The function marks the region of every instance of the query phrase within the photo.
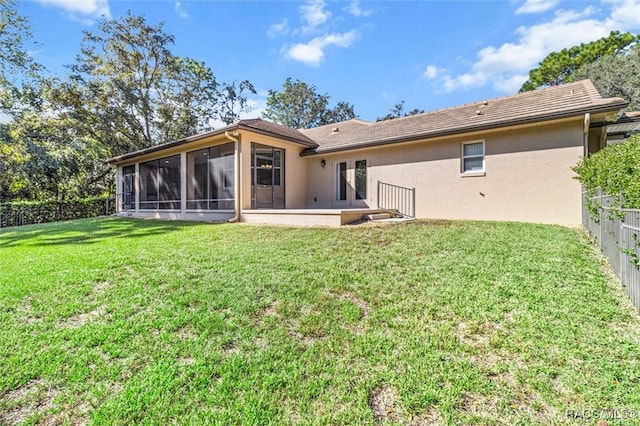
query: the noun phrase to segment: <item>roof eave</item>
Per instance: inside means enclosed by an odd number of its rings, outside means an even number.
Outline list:
[[[111,158],[105,161],[105,164],[116,165],[137,157],[150,154],[190,143],[199,141],[204,139],[221,135],[228,131],[232,131],[238,128],[234,125],[200,134],[191,136],[167,143],[157,145]]]
[[[310,140],[307,141],[302,139],[298,139],[275,133],[271,132],[244,124],[241,121],[237,126],[239,130],[244,130],[263,135],[268,136],[275,137],[279,139],[284,140],[295,143],[305,146],[309,148],[313,148],[318,147],[318,144]]]
[[[273,137],[290,142],[296,143],[308,148],[315,148],[319,145],[311,140],[307,141],[302,139],[298,139],[275,133],[247,125],[241,121],[238,123],[218,129],[184,138],[174,141],[146,148],[133,152],[110,158],[105,163],[111,165],[116,165],[141,156],[150,154],[173,148],[195,142],[205,139],[222,135],[226,132],[242,130]]]

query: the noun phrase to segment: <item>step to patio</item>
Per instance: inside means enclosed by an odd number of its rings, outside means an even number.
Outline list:
[[[384,212],[386,213],[378,213],[368,214],[364,216],[365,219],[370,221],[383,220],[392,218],[392,215],[393,214],[388,213]],[[394,215],[393,215],[394,218],[396,216]]]

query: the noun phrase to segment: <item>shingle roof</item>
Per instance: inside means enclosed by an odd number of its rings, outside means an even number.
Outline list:
[[[277,135],[284,139],[311,147],[316,147],[319,145],[306,135],[297,130],[284,126],[260,119],[254,119],[240,120],[238,123],[238,129],[245,129],[255,131],[259,133],[265,133],[271,135]]]
[[[297,130],[259,119],[241,120],[236,124],[109,159],[107,163],[118,163],[146,154],[189,143],[222,134],[227,131],[246,130],[280,138],[306,147],[302,154],[307,155],[345,150],[470,132],[576,116],[586,113],[617,111],[625,107],[628,103],[620,98],[602,98],[590,79],[549,88],[521,93],[515,95],[389,120],[374,123],[355,119],[314,128]]]
[[[277,124],[257,119],[249,119],[247,120],[242,120],[232,125],[184,138],[174,141],[150,147],[130,153],[108,159],[107,163],[113,164],[122,162],[139,156],[156,152],[197,141],[207,138],[223,134],[228,131],[232,132],[236,130],[247,130],[278,137],[282,139],[297,143],[311,149],[319,145],[305,135],[296,130]]]
[[[305,150],[304,154],[322,153],[448,135],[459,134],[468,132],[574,116],[590,112],[616,111],[626,106],[627,102],[620,98],[602,98],[590,80],[585,80],[514,95],[395,119],[372,123],[353,120],[299,131],[319,144],[318,148]]]

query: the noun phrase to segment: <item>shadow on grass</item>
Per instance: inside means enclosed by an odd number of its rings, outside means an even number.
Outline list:
[[[139,219],[111,217],[84,219],[8,228],[0,229],[0,248],[22,245],[29,246],[47,246],[71,244],[92,244],[106,238],[136,238],[167,233],[202,224],[197,222],[170,221],[146,219]]]

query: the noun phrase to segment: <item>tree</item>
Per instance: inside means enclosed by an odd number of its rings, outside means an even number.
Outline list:
[[[233,123],[238,120],[242,112],[248,112],[252,110],[244,93],[248,92],[253,94],[257,94],[255,88],[247,79],[237,84],[235,80],[231,84],[225,83],[220,84],[218,92],[218,96],[220,100],[219,106],[216,117],[228,125]]]
[[[618,31],[612,31],[609,36],[600,39],[595,41],[566,49],[556,52],[552,52],[539,63],[539,67],[529,71],[529,80],[521,87],[520,92],[534,90],[541,87],[557,85],[561,84],[581,66],[592,63],[607,55],[616,55],[627,50],[632,45],[636,43],[640,40],[640,35],[634,35],[630,33],[621,33]]]
[[[156,111],[157,141],[172,141],[210,128],[208,122],[217,112],[218,93],[217,89],[218,85],[211,69],[201,62],[189,58],[175,57],[167,70],[167,78],[161,80],[160,85],[163,89],[158,92],[159,104]]]
[[[284,82],[282,91],[269,90],[267,100],[267,107],[263,114],[263,118],[291,128],[310,128],[355,118],[354,107],[346,102],[339,102],[335,108],[328,108],[330,96],[326,94],[318,94],[315,86],[310,86],[299,80],[293,81],[289,77]]]
[[[76,63],[70,66],[71,74],[70,79],[59,86],[56,95],[61,105],[65,106],[68,115],[85,134],[110,148],[110,155],[116,155],[189,135],[208,126],[208,121],[215,114],[217,98],[217,83],[212,72],[204,63],[173,55],[169,48],[174,42],[174,37],[164,31],[163,24],[153,25],[147,23],[144,18],[129,14],[117,20],[104,20],[100,22],[97,33],[85,32],[80,54],[76,58]]]
[[[405,112],[404,107],[405,102],[403,99],[400,103],[396,104],[390,109],[390,113],[383,117],[378,117],[376,120],[377,122],[382,121],[398,118],[419,114],[424,113],[424,111],[416,108],[409,112]]]
[[[44,81],[37,94],[39,106],[22,109],[5,128],[0,143],[0,163],[10,166],[1,182],[3,191],[0,195],[3,200],[21,199],[38,200],[56,199],[61,200],[103,194],[111,184],[112,176],[111,170],[103,163],[108,154],[107,150],[103,145],[88,137],[77,132],[77,128],[71,120],[63,118],[50,101],[51,89],[50,82]]]
[[[630,51],[622,54],[604,56],[598,60],[592,63],[585,64],[568,77],[567,81],[577,81],[583,79],[591,79],[601,95],[604,97],[620,97],[630,102],[627,110],[634,111],[640,110],[640,45],[635,44]]]
[[[17,143],[11,135],[10,125],[4,124],[0,124],[0,202],[13,199],[15,196],[20,197],[23,188],[28,187],[21,170],[21,165],[25,162],[26,154],[21,144]]]
[[[32,80],[37,78],[42,67],[34,61],[28,52],[31,40],[31,30],[28,20],[17,13],[14,0],[0,0],[0,110],[11,114],[23,104],[23,93],[29,94],[28,85]],[[24,91],[23,86],[28,87]]]

